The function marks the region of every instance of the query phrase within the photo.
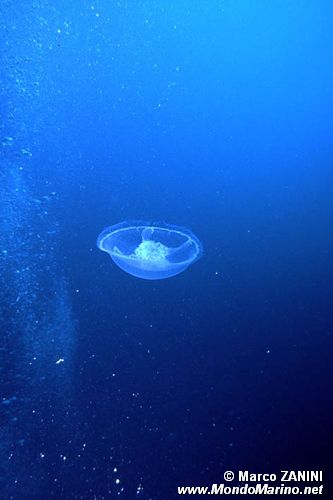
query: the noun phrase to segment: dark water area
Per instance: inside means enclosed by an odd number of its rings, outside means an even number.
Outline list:
[[[178,499],[177,486],[239,485],[238,470],[278,475],[273,487],[281,484],[281,470],[323,471],[323,481],[292,486],[324,486],[323,495],[330,499],[329,486],[332,423],[332,334],[333,264],[332,256],[333,110],[333,6],[326,0],[266,2],[258,0],[131,1],[3,0],[0,7],[1,81],[0,178],[0,498],[17,500],[137,498],[159,500]],[[183,273],[168,279],[148,281],[121,271],[96,245],[97,235],[107,226],[136,219],[188,227],[203,244],[203,256]],[[222,475],[229,470],[236,473],[235,481],[227,484]]]

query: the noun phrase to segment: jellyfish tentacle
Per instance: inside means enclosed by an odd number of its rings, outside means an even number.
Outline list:
[[[186,241],[179,246],[178,247],[170,248],[169,247],[169,252],[170,254],[174,254],[182,251],[193,243],[192,242],[190,239],[187,239]]]
[[[174,262],[178,259],[184,260],[184,252],[186,252],[186,249],[191,247],[194,243],[189,239],[187,239],[183,244],[177,247],[173,248],[169,248],[169,253],[167,259],[168,257],[169,262]],[[191,260],[191,257],[187,257],[187,259],[185,257],[185,262],[188,258]]]
[[[116,246],[113,247],[113,252],[120,255],[124,255],[123,254],[120,249]]]
[[[141,235],[142,239],[142,242],[149,240],[151,240],[151,238],[154,232],[154,228],[150,227],[145,227],[142,231]]]
[[[184,249],[192,244],[192,241],[188,238],[183,244],[176,248],[177,252],[178,250],[182,250]]]

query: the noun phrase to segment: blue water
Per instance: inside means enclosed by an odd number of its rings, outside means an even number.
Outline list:
[[[162,500],[178,498],[176,486],[222,484],[224,470],[279,473],[282,469],[326,470],[326,485],[330,459],[332,313],[333,285],[332,245],[333,69],[333,3],[324,0],[265,2],[257,0],[97,1],[2,0],[0,8],[1,79],[0,248],[0,391],[0,498],[20,500],[136,498]],[[191,228],[204,244],[204,257],[180,275],[161,281],[138,280],[116,268],[94,244],[101,229],[123,220],[137,219],[167,222]]]

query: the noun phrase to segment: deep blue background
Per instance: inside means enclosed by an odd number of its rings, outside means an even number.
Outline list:
[[[1,168],[0,172],[1,370],[0,438],[1,498],[42,500],[46,498],[91,499],[115,498],[165,500],[176,498],[176,485],[207,485],[221,482],[225,469],[277,473],[282,469],[325,469],[329,463],[329,428],[331,420],[332,285],[333,15],[332,3],[324,0],[144,1],[1,1]],[[95,245],[97,235],[105,226],[131,219],[158,220],[191,228],[204,244],[204,257],[184,273],[167,281],[147,282],[124,274]]]

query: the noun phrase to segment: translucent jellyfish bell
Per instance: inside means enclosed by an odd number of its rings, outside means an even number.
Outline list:
[[[187,269],[191,264],[202,255],[202,244],[188,229],[171,225],[152,224],[138,221],[124,222],[104,229],[98,237],[97,246],[103,251],[107,252],[118,267],[130,274],[137,277],[150,280],[165,279],[176,275]]]

